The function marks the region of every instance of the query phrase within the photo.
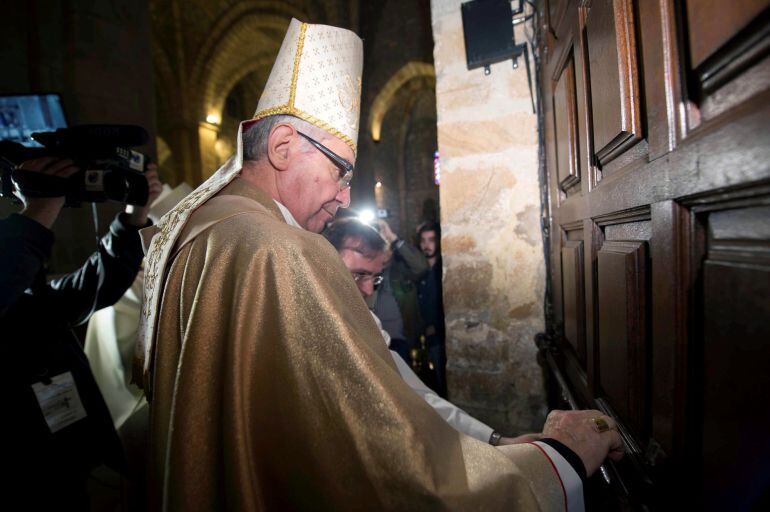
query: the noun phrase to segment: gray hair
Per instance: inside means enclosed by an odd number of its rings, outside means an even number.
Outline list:
[[[329,133],[297,117],[289,115],[272,115],[264,118],[255,123],[246,130],[242,135],[243,143],[243,157],[244,161],[259,161],[267,155],[267,148],[268,138],[274,127],[280,124],[290,124],[307,135],[321,142],[331,137]],[[314,148],[303,138],[308,152]]]

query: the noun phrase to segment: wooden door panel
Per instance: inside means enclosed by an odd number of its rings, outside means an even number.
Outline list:
[[[731,0],[728,4],[722,0],[686,0],[690,60],[693,68],[697,68],[742,30],[758,15],[770,5],[770,0]]]
[[[568,0],[547,0],[548,8],[548,14],[549,24],[552,32],[556,34],[566,11]]]
[[[560,66],[558,74],[555,78],[553,98],[553,104],[557,174],[560,189],[569,195],[571,189],[580,182],[578,162],[577,117],[575,83],[575,68],[572,47],[570,46],[564,59],[564,64]]]
[[[644,398],[646,346],[647,293],[646,278],[648,274],[647,263],[647,243],[642,241],[605,241],[598,253],[597,281],[598,285],[598,308],[599,312],[598,381],[612,408],[638,433],[644,431]]]
[[[578,360],[585,372],[586,356],[585,327],[585,302],[583,241],[578,240],[574,241],[567,241],[562,249],[562,275],[564,336],[576,352]]]
[[[593,127],[593,146],[597,163],[604,166],[642,138],[640,95],[633,8],[630,0],[596,0],[590,5],[585,22],[586,43],[589,63],[592,119]]]
[[[770,53],[770,0],[740,0],[726,4],[713,0],[689,1],[685,4],[688,33],[688,47],[686,53],[690,58],[689,65],[691,89],[687,95],[698,107],[690,112],[689,123],[693,128],[723,112],[765,89],[770,71],[770,63],[767,58]]]
[[[770,428],[770,409],[756,399],[770,389],[770,269],[770,205],[710,213],[708,221],[708,242],[703,274],[703,384],[702,476],[704,501],[715,509],[747,510],[756,507],[759,497],[770,489],[770,475],[767,470],[767,462],[770,458],[770,444],[756,440],[766,438]]]
[[[565,0],[540,3],[545,164],[550,198],[549,264],[552,308],[546,307],[548,339],[540,348],[552,357],[544,359],[578,408],[597,408],[616,417],[627,455],[620,464],[607,463],[609,486],[601,486],[594,510],[770,509],[770,445],[762,441],[770,430],[770,409],[761,401],[770,387],[770,0]]]

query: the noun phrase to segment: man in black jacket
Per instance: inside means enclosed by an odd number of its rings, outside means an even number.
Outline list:
[[[445,335],[442,283],[442,263],[440,249],[440,228],[438,224],[432,223],[424,223],[418,231],[419,245],[421,250],[428,261],[429,267],[419,278],[417,287],[421,318],[423,323],[423,331],[427,344],[430,359],[434,366],[436,385],[438,394],[443,398],[447,398],[447,387],[445,374],[446,362]]]
[[[419,335],[419,308],[417,302],[416,283],[420,275],[429,268],[427,260],[417,248],[399,238],[383,218],[378,221],[380,235],[390,244],[389,258],[384,266],[382,284],[367,301],[375,313],[382,322],[383,328],[391,337],[391,349],[397,352],[407,363],[411,363],[411,349],[416,346]]]
[[[162,189],[156,171],[152,169],[146,173],[150,190],[148,205],[138,208],[129,206],[116,217],[97,249],[77,271],[46,283],[45,266],[54,242],[52,226],[64,204],[64,198],[29,198],[19,191],[25,209],[0,221],[0,347],[5,368],[0,372],[7,405],[4,424],[9,435],[5,437],[11,455],[6,466],[11,471],[9,490],[22,498],[22,509],[36,510],[53,503],[59,509],[82,510],[88,507],[86,483],[90,470],[101,463],[121,470],[124,463],[122,450],[108,411],[95,383],[81,345],[72,328],[87,321],[93,312],[116,302],[131,284],[141,265],[142,253],[138,230],[148,224],[148,206]],[[23,169],[53,176],[68,177],[78,171],[71,160],[41,158],[23,163]]]

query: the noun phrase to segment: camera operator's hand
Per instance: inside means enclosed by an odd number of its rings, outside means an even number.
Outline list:
[[[125,211],[128,215],[128,222],[132,225],[139,227],[146,226],[151,205],[160,194],[163,186],[159,178],[157,170],[157,165],[153,164],[149,164],[145,176],[148,182],[149,190],[148,199],[145,206],[139,207],[131,205],[127,205]]]
[[[388,243],[392,243],[397,240],[398,240],[398,236],[394,233],[387,222],[382,219],[378,219],[379,228],[379,232]]]
[[[22,191],[17,189],[16,194],[22,201],[25,206],[21,214],[34,220],[50,229],[65,203],[65,196],[40,198],[26,197]],[[79,170],[72,160],[52,157],[44,157],[22,162],[17,168],[26,171],[64,178],[70,177]]]

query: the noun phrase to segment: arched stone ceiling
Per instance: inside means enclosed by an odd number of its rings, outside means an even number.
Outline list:
[[[163,99],[163,106],[173,103],[186,104],[187,114],[201,120],[211,113],[219,115],[227,95],[239,80],[251,73],[263,69],[276,55],[291,17],[314,23],[328,23],[340,25],[349,18],[350,1],[343,0],[151,0],[150,9],[153,24],[154,54],[158,96]],[[187,101],[176,101],[182,95]]]
[[[204,71],[206,62],[218,53],[223,41],[228,38],[234,27],[243,27],[243,18],[263,18],[263,23],[256,22],[253,26],[259,31],[265,28],[272,28],[278,40],[276,45],[280,45],[289,22],[292,17],[302,17],[303,13],[296,8],[290,7],[279,11],[274,4],[280,2],[260,2],[250,1],[240,3],[228,10],[212,23],[207,32],[207,36],[200,48],[196,51],[197,57],[193,65],[191,76],[196,83],[200,83],[200,75]],[[270,10],[264,5],[271,5]]]
[[[417,90],[424,88],[435,88],[435,70],[433,65],[426,63],[413,61],[408,63],[391,76],[375,98],[371,108],[368,123],[373,140],[379,141],[383,119],[393,105],[397,94],[405,85],[418,81],[415,85]]]
[[[240,18],[226,33],[212,50],[211,57],[203,63],[198,76],[191,77],[191,81],[201,93],[201,115],[205,117],[209,113],[220,115],[222,106],[228,93],[239,80],[251,72],[272,64],[278,51],[284,33],[288,24],[288,20],[256,15],[251,15]]]
[[[223,122],[222,110],[230,92],[241,81],[240,91],[259,92],[265,81],[292,17],[308,22],[345,26],[358,21],[358,2],[354,0],[150,0],[149,8],[151,21],[158,132],[172,150],[177,151],[178,179],[199,179],[202,156],[214,150],[199,139],[201,127],[209,114],[214,114]],[[227,126],[221,125],[220,130],[228,131],[232,120],[228,119]],[[199,144],[200,152],[195,151],[194,144]],[[243,103],[252,103],[250,98]]]
[[[173,85],[175,82],[174,76],[174,71],[170,63],[168,55],[162,46],[153,42],[152,46],[153,66],[155,74],[155,82],[154,86],[159,94],[156,95],[167,99],[168,102],[173,102],[174,97],[173,92]]]
[[[256,96],[258,100],[261,91],[261,87],[267,79],[267,77],[271,69],[274,58],[272,55],[258,60],[253,60],[249,61],[248,66],[241,67],[236,72],[224,76],[224,80],[217,85],[212,83],[213,94],[208,112],[213,113],[220,116],[226,99],[230,92],[238,83],[256,73],[260,78],[255,82],[259,84],[259,89]],[[257,105],[255,102],[252,109],[256,109]]]

